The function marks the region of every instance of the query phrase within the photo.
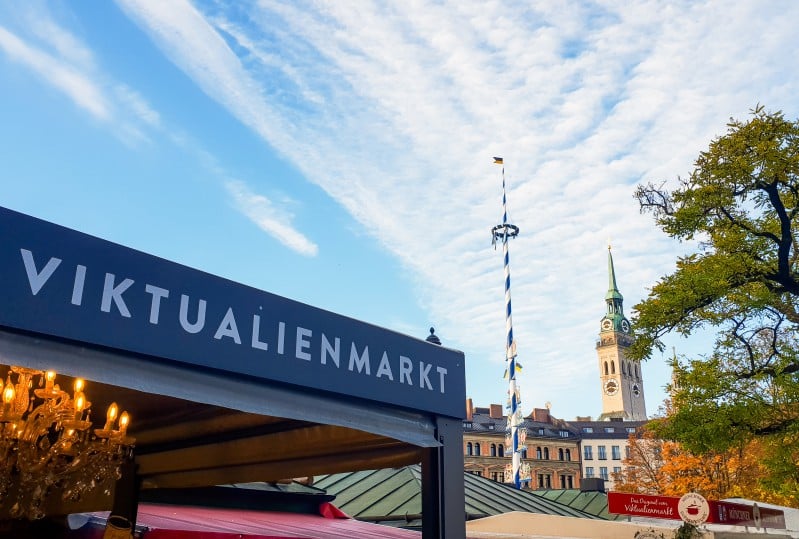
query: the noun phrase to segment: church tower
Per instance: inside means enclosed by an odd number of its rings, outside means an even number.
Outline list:
[[[608,246],[608,258],[609,288],[605,298],[606,304],[606,313],[600,322],[600,330],[597,349],[602,396],[602,413],[599,420],[623,419],[621,420],[647,420],[643,384],[640,362],[626,359],[625,352],[632,342],[629,322],[623,312],[623,297],[617,287],[614,267],[610,246]]]

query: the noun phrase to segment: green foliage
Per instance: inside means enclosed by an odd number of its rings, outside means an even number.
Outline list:
[[[643,211],[652,212],[659,227],[673,239],[699,241],[700,251],[678,260],[676,271],[657,282],[646,299],[635,307],[635,342],[627,354],[634,359],[649,359],[654,349],[664,350],[661,337],[672,332],[688,336],[700,327],[717,332],[715,346],[702,358],[693,358],[682,365],[675,360],[676,385],[673,389],[674,414],[661,426],[661,434],[684,444],[693,451],[722,451],[759,438],[773,443],[773,484],[782,484],[780,474],[794,472],[794,490],[799,430],[799,225],[799,122],[786,120],[781,112],[769,113],[758,105],[747,122],[731,120],[726,134],[713,140],[697,160],[689,178],[680,178],[674,191],[651,184],[639,186],[635,194]]]

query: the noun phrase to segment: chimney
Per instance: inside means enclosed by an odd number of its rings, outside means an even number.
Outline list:
[[[548,409],[535,408],[533,411],[533,417],[534,421],[538,422],[547,423],[551,423],[550,413]]]
[[[502,405],[498,404],[490,404],[490,412],[489,416],[493,419],[503,419],[504,415]]]
[[[474,409],[473,402],[471,398],[467,398],[466,401],[466,420],[468,421],[472,421],[473,419]]]

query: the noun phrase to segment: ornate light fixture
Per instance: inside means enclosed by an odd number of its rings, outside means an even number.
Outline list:
[[[75,378],[72,396],[55,384],[56,373],[11,365],[4,384],[0,376],[0,392],[2,399],[0,410],[0,513],[15,518],[37,519],[44,517],[48,498],[59,494],[64,501],[78,501],[86,494],[100,488],[108,496],[114,479],[119,478],[119,464],[132,457],[132,446],[135,440],[126,434],[130,418],[126,411],[120,414],[116,402],[109,406],[105,426],[101,429],[91,429],[90,404],[83,392],[84,380]],[[38,386],[34,388],[34,379],[38,379]]]

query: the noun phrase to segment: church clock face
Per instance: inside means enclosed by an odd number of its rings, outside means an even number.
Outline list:
[[[618,389],[618,384],[615,380],[611,379],[606,382],[605,381],[604,390],[607,395],[611,396],[617,393]]]
[[[623,332],[628,333],[629,333],[630,329],[630,327],[629,322],[625,319],[624,318],[621,322],[621,328]]]
[[[601,326],[603,330],[610,330],[612,327],[612,321],[608,319],[604,319],[602,322]]]

